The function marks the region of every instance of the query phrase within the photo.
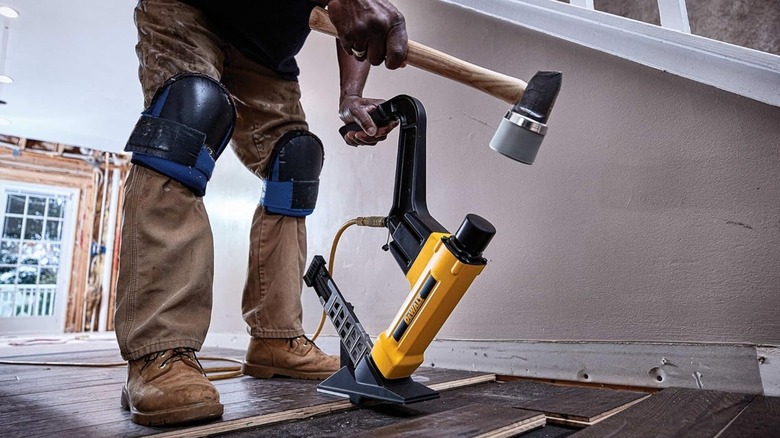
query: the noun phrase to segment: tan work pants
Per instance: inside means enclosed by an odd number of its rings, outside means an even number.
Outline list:
[[[211,313],[214,251],[212,233],[203,201],[177,182],[142,166],[132,166],[126,184],[115,320],[117,338],[123,359],[134,360],[150,353],[175,347],[201,348],[209,326]],[[237,123],[232,139],[233,150],[244,165],[257,176],[264,177],[270,153],[278,138],[290,130],[307,129],[298,83],[280,79],[271,71],[249,60],[215,34],[199,10],[174,0],[144,0],[136,6],[135,17],[139,38],[136,48],[140,64],[139,73],[147,108],[157,88],[177,73],[201,73],[221,81],[234,96],[237,112]],[[300,298],[306,253],[305,219],[266,214],[262,207],[257,207],[251,227],[248,274],[243,293],[242,311],[251,335],[257,337],[289,338],[303,335]]]

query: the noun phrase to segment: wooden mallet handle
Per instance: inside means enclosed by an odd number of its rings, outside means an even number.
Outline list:
[[[513,105],[519,101],[527,85],[524,81],[467,62],[447,54],[410,40],[408,43],[407,64],[466,85],[470,86]],[[315,7],[311,14],[309,22],[311,29],[333,36],[338,38],[338,33],[329,18],[327,11],[320,7]]]

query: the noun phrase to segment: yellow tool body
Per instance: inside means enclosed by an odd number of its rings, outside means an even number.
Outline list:
[[[424,352],[479,273],[483,270],[485,264],[467,264],[458,259],[444,243],[443,238],[450,238],[450,234],[434,233],[429,236],[420,253],[407,274],[407,278],[411,287],[411,292],[388,328],[378,336],[371,353],[374,363],[385,378],[394,379],[409,377],[424,361]]]

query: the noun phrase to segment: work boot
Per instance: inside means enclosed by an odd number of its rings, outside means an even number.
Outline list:
[[[206,378],[202,367],[195,356],[194,350],[187,348],[174,348],[174,349],[153,353],[128,363],[128,380],[122,391],[121,404],[123,408],[130,411],[134,422],[146,426],[169,425],[220,418],[223,412],[223,406],[219,401],[219,393],[212,383]]]
[[[311,379],[320,380],[328,377],[340,368],[340,360],[338,356],[327,355],[310,340],[304,336],[293,338],[251,338],[245,360],[242,366],[242,373],[257,378],[269,378],[273,376],[284,376],[299,379]]]

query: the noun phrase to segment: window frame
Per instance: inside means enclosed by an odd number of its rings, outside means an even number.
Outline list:
[[[591,10],[552,0],[442,0],[442,1],[552,36],[708,85],[774,106],[780,106],[780,56],[711,39],[681,32],[595,10]]]

